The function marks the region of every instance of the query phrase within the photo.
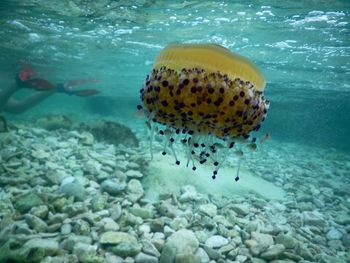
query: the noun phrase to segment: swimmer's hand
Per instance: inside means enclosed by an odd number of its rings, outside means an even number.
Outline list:
[[[56,85],[56,88],[57,92],[64,93],[69,95],[73,95],[82,97],[91,96],[100,93],[100,91],[96,89],[87,89],[77,90],[73,90],[72,86],[63,84],[59,83],[61,84]]]

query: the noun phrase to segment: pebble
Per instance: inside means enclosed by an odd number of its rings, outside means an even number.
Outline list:
[[[248,205],[244,204],[235,204],[231,206],[232,209],[240,215],[245,216],[249,214],[249,209]]]
[[[201,263],[209,263],[210,261],[210,259],[208,255],[204,249],[200,247],[199,247],[196,253],[196,256],[199,258],[200,262]]]
[[[322,214],[320,212],[314,211],[310,212],[306,211],[302,213],[303,215],[303,219],[305,224],[308,225],[323,227],[327,224],[326,223],[324,219]]]
[[[143,175],[140,171],[134,170],[127,170],[129,171],[125,171],[127,172],[125,173],[127,177],[134,178],[139,178],[143,177]]]
[[[163,219],[161,218],[155,218],[155,219],[151,221],[150,230],[151,228],[152,232],[163,232],[165,223]],[[165,235],[165,230],[164,233]]]
[[[142,253],[137,254],[135,258],[135,262],[138,263],[158,263],[158,261],[157,257],[152,256],[145,254],[141,252]]]
[[[72,204],[64,206],[63,211],[63,212],[68,214],[71,218],[72,217],[78,214],[82,213],[86,211],[86,207],[84,203],[82,202],[76,202]]]
[[[39,205],[41,206],[34,207],[31,209],[29,213],[40,218],[41,219],[45,220],[48,214],[49,210],[48,206],[44,205]]]
[[[350,223],[350,213],[338,213],[334,220],[335,220],[335,222],[341,225],[349,225]]]
[[[142,185],[140,181],[136,179],[132,179],[128,182],[127,187],[127,194],[128,192],[127,198],[132,202],[137,202],[144,194],[144,190]]]
[[[85,200],[87,194],[86,193],[84,186],[82,186],[79,182],[75,181],[71,182],[70,182],[62,184],[60,188],[60,192],[65,194],[68,196],[72,196],[76,198],[76,200],[81,201]]]
[[[128,241],[123,241],[116,246],[112,248],[112,250],[115,254],[124,258],[129,256],[132,257],[139,253],[141,250],[142,246],[139,244],[134,242]]]
[[[110,231],[117,231],[121,228],[120,227],[112,218],[105,217],[107,218],[103,218],[100,222],[102,223],[103,227],[103,231],[107,232]]]
[[[281,254],[285,251],[285,249],[284,245],[280,244],[276,244],[269,247],[266,252],[265,252],[260,255],[262,259],[269,260],[278,259]]]
[[[273,236],[268,234],[265,234],[257,232],[255,232],[255,231],[251,233],[251,238],[257,242],[257,244],[265,248],[266,248],[274,244]]]
[[[108,198],[106,197],[108,196],[100,195],[96,195],[98,196],[94,196],[91,201],[91,205],[94,212],[100,211],[104,209],[106,207]]]
[[[182,253],[185,253],[194,254],[198,248],[199,244],[199,243],[193,231],[186,229],[180,229],[171,235],[166,241],[166,245],[172,247],[176,248],[176,250]]]
[[[72,252],[74,248],[74,246],[78,243],[82,243],[91,245],[92,241],[91,237],[87,236],[81,236],[73,234],[73,235],[68,236],[68,238],[64,239],[61,243],[60,245],[62,248]]]
[[[53,239],[46,238],[44,239],[38,238],[35,238],[28,240],[23,246],[28,249],[28,248],[31,249],[35,248],[36,249],[41,249],[43,250],[45,255],[48,256],[57,254],[59,250],[59,245],[57,241]]]
[[[67,235],[71,233],[72,231],[72,225],[70,224],[63,224],[61,227],[61,234],[63,235]]]
[[[25,216],[25,220],[26,222],[30,227],[38,232],[44,232],[46,231],[48,227],[45,221],[44,221],[38,217],[35,216],[30,214],[26,214]]]
[[[288,234],[281,234],[277,236],[276,236],[275,240],[277,244],[281,244],[285,246],[285,248],[290,249],[294,248],[296,244],[296,242],[292,236]]]
[[[124,259],[121,257],[115,255],[111,253],[107,252],[106,254],[105,252],[105,262],[108,263],[125,263]]]
[[[106,180],[102,182],[101,185],[102,190],[113,196],[119,195],[121,193],[126,189],[126,184],[121,182],[115,182],[110,180]]]
[[[97,250],[97,246],[95,245],[91,245],[84,243],[79,243],[79,242],[74,245],[73,252],[78,258],[80,263],[81,262],[97,262],[96,257]]]
[[[73,232],[78,235],[88,236],[90,232],[90,227],[89,223],[84,220],[80,219],[76,220],[74,225],[73,228]]]
[[[149,219],[153,218],[153,213],[150,209],[141,207],[132,207],[128,210],[134,215],[140,217],[143,219]]]
[[[208,217],[212,217],[216,216],[217,212],[217,207],[214,205],[210,203],[208,204],[204,204],[199,206],[199,210],[204,214],[210,216]]]
[[[108,231],[101,234],[99,241],[102,244],[114,244],[112,245],[118,244],[122,242],[128,241],[132,242],[137,243],[137,239],[133,236],[127,233],[123,232],[112,231]]]
[[[15,173],[17,177],[0,178],[0,212],[1,216],[0,233],[4,242],[0,244],[0,262],[25,262],[30,260],[18,258],[29,248],[32,262],[55,263],[63,262],[128,263],[142,262],[181,263],[222,263],[245,262],[262,263],[267,262],[280,263],[305,262],[341,263],[349,261],[350,200],[347,196],[348,190],[341,184],[336,183],[333,173],[340,177],[348,171],[333,167],[322,180],[305,174],[318,167],[312,165],[311,161],[295,165],[292,156],[287,170],[275,169],[269,158],[265,158],[264,165],[255,164],[257,176],[269,172],[273,183],[282,186],[288,194],[280,201],[266,200],[251,193],[231,198],[202,194],[192,185],[182,186],[179,193],[172,189],[155,200],[147,200],[145,190],[150,187],[144,181],[146,160],[143,151],[97,142],[91,132],[80,131],[48,133],[44,130],[21,130],[9,132],[9,137],[4,138],[6,144],[0,139],[0,160],[6,163],[0,167],[0,173]],[[345,162],[339,155],[333,162],[341,167]],[[247,158],[247,167],[254,159]],[[13,244],[12,236],[18,237]]]
[[[42,205],[44,205],[44,201],[38,195],[34,193],[29,193],[20,197],[16,200],[14,205],[17,210],[24,214],[34,207]]]
[[[176,217],[178,218],[173,218],[175,219],[171,222],[170,227],[174,230],[176,231],[177,230],[181,229],[186,228],[189,224],[187,219],[182,217]]]
[[[349,251],[350,251],[350,234],[347,234],[342,237],[342,242],[345,248]]]
[[[159,258],[161,254],[160,253],[154,245],[153,243],[148,240],[143,240],[142,243],[142,252],[144,252],[146,254],[153,256],[157,258]]]
[[[197,191],[194,186],[190,185],[186,185],[186,186],[181,187],[180,192],[181,190],[181,196],[180,194],[179,201],[182,202],[186,202],[196,200],[198,199],[198,195]]]
[[[42,159],[49,159],[50,155],[49,153],[43,150],[39,149],[40,150],[33,150],[31,155],[32,155],[33,158],[41,160]]]
[[[327,232],[326,237],[329,240],[337,240],[342,238],[343,234],[338,230],[334,228],[331,229]]]
[[[217,235],[215,235],[210,237],[205,241],[205,245],[211,248],[219,248],[228,244],[229,241],[225,238],[221,236]]]

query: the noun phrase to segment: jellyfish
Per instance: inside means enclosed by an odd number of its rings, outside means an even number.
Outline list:
[[[237,142],[243,142],[251,149],[256,150],[256,138],[251,138],[250,133],[259,130],[266,116],[269,105],[269,101],[264,98],[265,79],[259,69],[248,59],[217,44],[170,44],[161,51],[156,59],[152,70],[145,80],[140,92],[142,104],[138,105],[138,109],[144,111],[148,128],[150,132],[150,141],[151,155],[153,156],[152,144],[156,132],[163,137],[163,155],[170,153],[174,156],[176,164],[181,165],[174,145],[179,143],[187,159],[187,166],[191,165],[194,171],[198,164],[210,163],[214,166],[212,178],[216,178],[219,169],[225,161],[230,150],[237,148],[235,151],[238,156],[243,156],[242,150],[236,147]],[[239,161],[236,181],[239,179]]]

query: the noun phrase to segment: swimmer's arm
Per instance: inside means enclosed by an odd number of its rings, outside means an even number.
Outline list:
[[[43,91],[35,93],[27,97],[20,101],[14,99],[10,99],[7,103],[4,108],[4,111],[9,113],[16,114],[20,114],[40,103],[42,101],[55,93],[55,90],[51,90],[49,91]]]
[[[15,84],[14,84],[9,87],[5,89],[0,90],[0,112],[4,109],[8,102],[10,98],[13,94],[14,93],[19,89],[17,85]]]

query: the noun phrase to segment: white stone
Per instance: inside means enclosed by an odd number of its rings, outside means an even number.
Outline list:
[[[61,187],[62,186],[69,183],[73,183],[75,181],[75,177],[71,176],[64,178],[61,183]]]
[[[258,232],[252,232],[251,234],[251,238],[257,242],[261,246],[266,248],[274,244],[273,238],[272,235],[260,233]]]
[[[194,233],[190,230],[184,229],[180,229],[182,230],[179,230],[173,234],[167,239],[166,244],[177,249],[177,251],[178,251],[184,254],[188,253],[193,254],[195,253],[198,248],[199,244],[199,243]]]
[[[80,262],[86,262],[91,258],[95,256],[96,256],[97,248],[97,246],[95,245],[91,245],[83,243],[76,243],[74,247],[73,252],[78,258]]]
[[[232,207],[233,210],[239,214],[244,216],[248,214],[249,214],[249,209],[248,205],[244,204],[234,204]]]
[[[49,153],[43,150],[39,149],[40,150],[33,150],[31,154],[32,156],[33,157],[37,159],[49,159],[50,155]]]
[[[329,240],[337,240],[341,239],[343,235],[342,234],[340,231],[334,228],[331,229],[327,232],[326,237]]]
[[[205,245],[211,248],[219,248],[223,246],[228,244],[228,240],[227,239],[223,237],[218,235],[215,235],[210,237],[206,240]]]
[[[103,230],[106,231],[116,231],[120,229],[119,225],[111,218],[107,218],[109,217],[105,218],[104,218],[101,220],[103,224]]]
[[[139,178],[143,177],[143,174],[140,172],[136,170],[128,170],[126,173],[127,176],[130,177],[135,178]]]
[[[205,251],[204,249],[200,248],[199,247],[196,253],[196,256],[199,258],[201,263],[209,263],[210,261],[210,259],[208,255]]]
[[[196,200],[198,194],[194,186],[190,185],[186,185],[181,188],[181,193],[182,193],[179,199],[179,201],[184,202],[193,201],[191,200]]]
[[[214,217],[217,213],[217,207],[214,205],[210,203],[206,204],[204,204],[199,206],[199,210],[203,213],[211,217]]]

